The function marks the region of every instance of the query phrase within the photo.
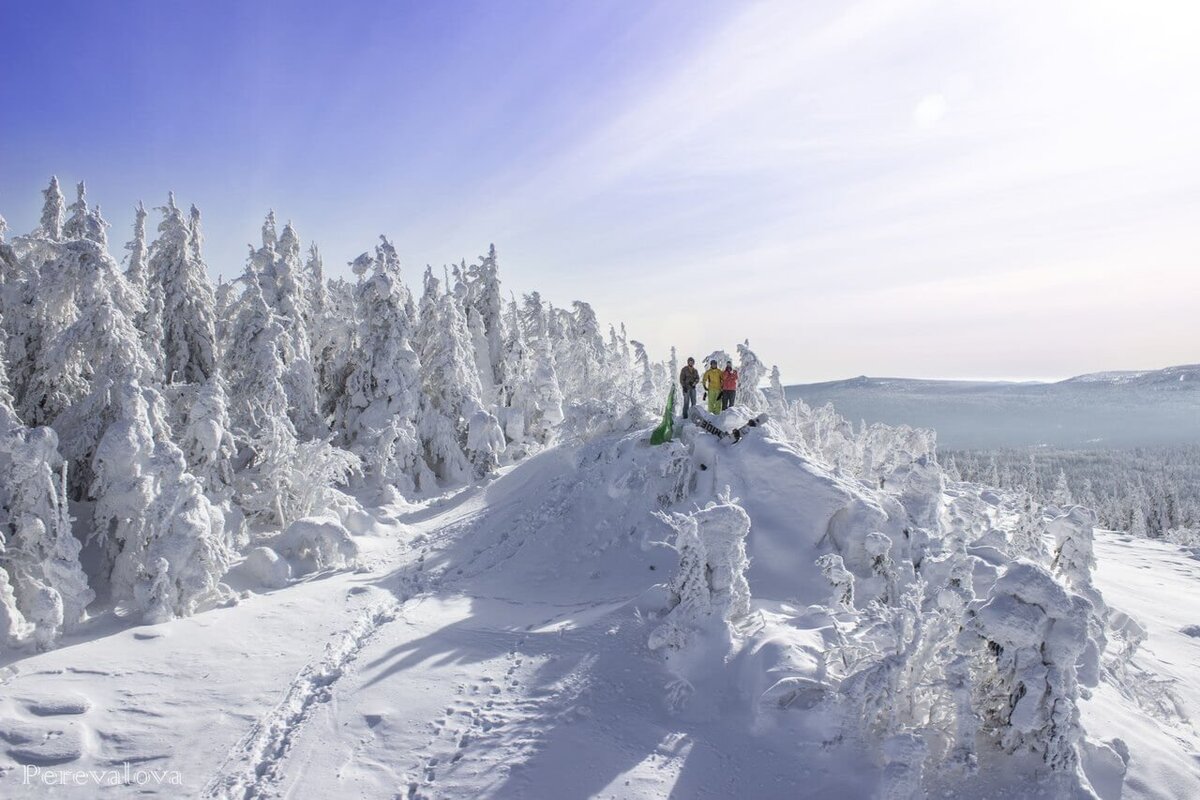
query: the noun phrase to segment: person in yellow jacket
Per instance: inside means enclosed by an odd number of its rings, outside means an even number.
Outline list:
[[[704,398],[707,402],[707,410],[714,414],[722,412],[722,372],[718,367],[716,359],[710,361],[709,367],[703,375]]]

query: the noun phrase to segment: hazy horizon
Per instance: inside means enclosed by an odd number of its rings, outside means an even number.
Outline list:
[[[120,258],[137,200],[161,206],[169,189],[204,212],[207,260],[213,277],[239,275],[268,208],[321,245],[329,275],[347,276],[346,262],[388,234],[414,286],[425,266],[472,260],[495,242],[507,290],[540,291],[557,305],[587,299],[605,323],[624,321],[656,358],[728,348],[745,339],[792,384],[866,375],[1035,376],[1042,381],[1098,371],[1150,369],[1198,360],[1200,280],[1200,96],[1191,84],[1200,70],[1200,8],[1181,2],[1017,2],[998,5],[876,0],[843,4],[653,2],[555,5],[533,2],[248,4],[224,1],[196,5],[8,4],[0,104],[9,112],[0,140],[0,207],[14,236],[34,228],[48,176],[58,174],[69,203],[80,178],[111,223],[111,251]]]

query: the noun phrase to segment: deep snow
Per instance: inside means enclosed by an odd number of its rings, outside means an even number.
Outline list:
[[[881,503],[900,501],[844,478],[757,430],[736,446],[688,427],[679,441],[651,449],[643,431],[549,449],[488,482],[423,505],[382,508],[356,542],[362,554],[358,571],[314,573],[279,590],[258,589],[236,605],[153,626],[127,627],[111,616],[99,618],[51,652],[16,659],[0,667],[0,796],[13,797],[159,796],[164,797],[340,797],[719,798],[872,797],[881,786],[881,768],[831,695],[824,657],[836,641],[837,615],[825,605],[832,590],[814,561],[836,539],[852,572],[872,557],[858,542],[866,530],[904,536]],[[1085,773],[1101,798],[1200,797],[1197,737],[1190,721],[1200,710],[1194,672],[1200,564],[1177,547],[1098,532],[1096,579],[1111,613],[1110,652],[1145,633],[1131,661],[1116,663],[1082,704]],[[749,514],[751,616],[735,624],[729,651],[705,638],[673,664],[646,645],[668,602],[667,584],[679,563],[669,526],[650,515],[662,502],[684,511],[726,490]],[[984,757],[978,775],[930,787],[957,797],[1051,796],[1052,791],[1023,760]],[[958,483],[946,492],[992,504],[990,492]],[[123,778],[126,763],[142,786],[96,788],[92,782]],[[241,566],[229,580],[254,582]],[[84,785],[48,785],[47,775]]]

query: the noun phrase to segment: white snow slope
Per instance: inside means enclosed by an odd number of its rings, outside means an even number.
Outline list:
[[[651,449],[644,431],[550,449],[484,484],[420,507],[389,508],[357,542],[366,555],[359,571],[321,574],[191,618],[132,628],[105,617],[53,650],[0,666],[0,797],[390,798],[721,798],[874,797],[888,785],[877,752],[839,702],[825,660],[838,637],[836,616],[825,605],[832,591],[813,561],[835,548],[856,575],[865,569],[864,533],[877,531],[902,540],[897,499],[841,478],[758,429],[735,447],[689,426],[680,441]],[[1200,652],[1200,563],[1175,547],[1098,532],[1096,580],[1110,610],[1109,655],[1143,640],[1127,659],[1109,657],[1099,684],[1082,703],[1083,769],[1094,793],[1104,799],[1200,797],[1198,738],[1191,722],[1200,712],[1194,665]],[[726,486],[748,514],[751,614],[732,625],[727,647],[713,637],[674,658],[646,646],[668,603],[667,584],[680,564],[671,527],[651,514],[662,505],[685,512],[718,497]],[[934,780],[930,794],[981,797],[1056,796],[1056,790],[1028,760],[981,757],[978,772]],[[980,489],[956,483],[945,494],[989,502]]]

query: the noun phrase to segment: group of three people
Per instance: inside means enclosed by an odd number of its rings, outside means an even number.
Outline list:
[[[727,361],[724,370],[719,369],[717,359],[712,359],[703,377],[704,398],[707,402],[707,408],[710,413],[718,413],[734,405],[737,387],[738,372],[733,369],[732,361]],[[697,387],[701,382],[701,377],[696,368],[694,358],[689,357],[679,376],[679,382],[683,392],[682,417],[687,419],[692,408],[696,406],[696,395]]]

